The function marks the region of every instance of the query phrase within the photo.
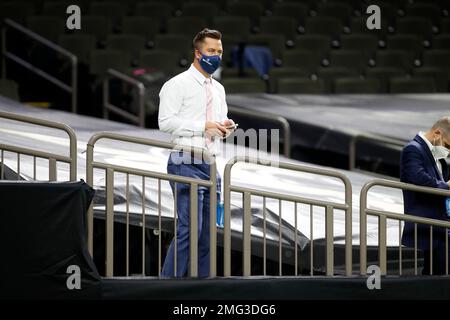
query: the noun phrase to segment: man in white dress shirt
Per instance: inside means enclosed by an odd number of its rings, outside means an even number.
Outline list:
[[[235,124],[232,120],[227,118],[227,107],[224,87],[211,77],[220,65],[223,51],[220,32],[216,30],[204,29],[196,35],[193,41],[194,51],[194,59],[190,68],[167,81],[159,92],[160,100],[158,120],[160,130],[170,133],[172,142],[181,146],[193,146],[199,148],[207,148],[210,153],[214,155],[218,154],[222,138],[229,134]],[[176,243],[177,258],[175,271],[174,251],[175,245],[173,240],[169,248],[162,270],[161,275],[165,277],[175,276],[180,277],[186,276],[189,262],[189,213],[190,203],[189,198],[190,190],[189,185],[178,183],[175,191],[175,185],[171,182],[172,192],[176,192],[178,223]],[[209,224],[210,218],[209,205],[210,193],[208,188],[198,186],[198,277],[207,277],[209,273]],[[192,159],[190,154],[180,151],[171,153],[168,162],[167,172],[171,174],[209,180],[210,170],[209,164],[203,160]],[[220,176],[217,176],[217,189],[220,193]]]

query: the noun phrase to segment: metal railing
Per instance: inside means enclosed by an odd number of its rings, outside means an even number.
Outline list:
[[[414,272],[417,276],[417,224],[424,224],[430,226],[430,248],[432,248],[433,236],[433,226],[442,228],[446,228],[446,236],[450,226],[450,222],[434,219],[415,216],[406,213],[402,214],[393,212],[370,209],[367,206],[367,197],[369,190],[376,186],[424,193],[429,194],[445,196],[450,197],[450,191],[443,190],[435,188],[425,187],[395,181],[380,179],[376,179],[366,183],[363,187],[360,194],[360,274],[365,276],[367,273],[367,216],[374,216],[378,217],[379,223],[378,231],[379,251],[379,265],[382,276],[387,274],[387,219],[396,220],[399,222],[399,273],[402,274],[402,264],[401,225],[401,221],[414,223]],[[448,235],[446,237],[446,273],[448,276]],[[433,266],[433,259],[430,259],[430,271],[432,274]]]
[[[288,158],[290,158],[291,150],[291,130],[290,125],[287,119],[279,115],[258,110],[258,111],[241,108],[233,106],[228,106],[229,113],[234,113],[243,116],[247,116],[256,119],[278,123],[282,127],[283,131],[283,155]]]
[[[76,181],[77,177],[77,140],[74,130],[66,124],[30,117],[22,115],[4,112],[0,111],[0,119],[5,119],[17,121],[55,129],[61,130],[67,133],[69,137],[69,156],[63,156],[59,154],[41,151],[34,149],[26,148],[0,143],[2,174],[2,180],[4,177],[4,151],[15,153],[17,153],[17,178],[20,179],[20,155],[24,155],[33,156],[33,179],[36,180],[36,158],[48,159],[49,163],[49,181],[57,181],[57,161],[69,164],[70,170],[70,181]]]
[[[325,208],[326,216],[325,232],[326,250],[326,275],[331,277],[334,273],[334,252],[333,221],[334,209],[345,210],[345,274],[349,277],[352,273],[352,187],[349,179],[343,174],[339,172],[325,169],[281,162],[277,164],[279,168],[295,171],[336,178],[343,182],[345,190],[345,203],[330,202],[290,195],[238,186],[231,184],[231,171],[233,166],[238,162],[250,162],[255,164],[268,166],[267,162],[254,158],[238,156],[233,158],[226,164],[224,174],[224,276],[231,276],[231,192],[243,193],[243,276],[251,276],[251,196],[258,196],[263,198],[264,227],[263,237],[264,253],[264,274],[266,269],[266,218],[265,214],[266,208],[266,198],[274,199],[278,199],[279,203],[279,222],[280,226],[279,243],[279,275],[282,276],[282,253],[281,224],[282,218],[281,205],[281,201],[293,202],[295,206],[295,275],[297,275],[298,258],[297,245],[297,203],[310,205],[310,274],[313,275],[313,227],[312,223],[313,219],[313,206]]]
[[[141,127],[145,127],[145,119],[146,115],[145,104],[145,87],[143,83],[133,78],[122,73],[112,69],[108,69],[105,79],[103,81],[103,116],[105,119],[109,119],[109,113],[113,113],[119,115],[137,125]],[[110,98],[109,89],[109,82],[111,78],[115,78],[135,86],[138,92],[138,114],[136,115],[120,108],[110,103],[109,98]]]
[[[4,26],[2,29],[2,68],[3,78],[6,78],[6,68],[5,57],[13,61],[32,72],[47,80],[70,94],[71,94],[71,111],[76,114],[77,110],[77,67],[78,61],[77,56],[32,31],[9,19],[4,19]],[[71,78],[71,84],[68,85],[60,80],[28,62],[13,53],[7,51],[6,44],[6,30],[7,26],[22,33],[59,53],[60,54],[70,59],[72,65]]]
[[[114,195],[114,173],[121,173],[126,175],[126,227],[127,231],[126,274],[129,275],[129,253],[128,249],[129,211],[128,205],[129,181],[129,175],[137,176],[142,178],[142,274],[145,275],[145,230],[146,226],[145,201],[145,178],[152,178],[158,181],[158,242],[159,246],[158,259],[158,276],[161,271],[161,181],[170,181],[175,183],[175,190],[177,183],[190,184],[190,212],[198,212],[198,196],[197,192],[199,185],[210,189],[211,194],[216,194],[216,168],[215,159],[206,150],[188,147],[175,146],[171,143],[111,133],[101,132],[92,136],[87,145],[86,172],[87,182],[92,187],[94,169],[106,170],[106,276],[114,276],[114,205],[113,201]],[[110,164],[105,162],[94,161],[94,146],[100,139],[106,139],[167,149],[188,151],[201,157],[210,163],[210,180],[197,179],[176,175]],[[189,264],[189,275],[196,278],[198,274],[197,258],[198,228],[198,214],[190,214],[190,246],[190,261],[195,262]],[[216,276],[217,238],[216,215],[210,214],[210,277]],[[93,250],[93,203],[88,210],[88,249],[92,256]],[[176,242],[177,215],[176,196],[174,196],[174,233]],[[210,212],[216,212],[217,201],[216,197],[210,196]],[[177,262],[176,248],[174,254]],[[176,272],[176,265],[174,271]]]
[[[401,149],[407,142],[403,140],[385,137],[376,135],[362,134],[358,134],[351,137],[349,145],[349,171],[355,171],[356,161],[356,145],[358,141],[366,141],[380,145],[389,145],[397,147],[401,147],[400,149],[398,148],[395,150],[401,151]]]

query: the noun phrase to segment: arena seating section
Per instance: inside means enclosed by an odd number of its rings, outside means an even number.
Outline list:
[[[279,1],[273,0],[213,0],[203,1],[165,0],[160,2],[132,0],[122,1],[19,1],[4,1],[0,5],[0,19],[10,18],[75,53],[79,58],[80,68],[85,68],[92,84],[99,84],[108,66],[124,72],[139,68],[161,70],[168,74],[174,74],[186,68],[192,59],[192,36],[204,27],[216,28],[223,33],[224,63],[221,80],[228,93],[351,93],[419,93],[448,92],[450,75],[450,0],[391,0],[387,1],[341,0],[330,1],[300,0]],[[271,51],[274,62],[267,75],[260,76],[254,69],[232,67],[231,54],[234,48],[242,48],[247,44],[268,46]],[[82,30],[73,32],[65,29],[65,8],[71,4],[79,4],[82,10]],[[381,7],[382,30],[368,30],[366,26],[366,8],[373,3]],[[18,99],[17,85],[10,81],[1,81],[0,93]]]

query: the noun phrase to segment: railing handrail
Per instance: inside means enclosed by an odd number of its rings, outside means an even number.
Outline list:
[[[374,179],[364,184],[360,193],[360,275],[366,275],[367,270],[367,215],[381,215],[387,218],[391,218],[399,220],[407,221],[418,223],[435,225],[441,227],[446,227],[450,228],[450,222],[445,222],[441,220],[414,216],[410,215],[407,213],[401,214],[385,211],[376,210],[367,208],[367,197],[370,189],[376,186],[402,190],[411,191],[444,196],[450,196],[450,190],[446,190],[422,186],[418,186],[413,184],[383,179]],[[385,272],[384,267],[382,271]]]
[[[290,125],[288,121],[285,117],[275,114],[268,112],[258,110],[257,112],[247,109],[228,105],[228,110],[229,112],[251,117],[278,123],[282,126],[283,130],[283,137],[284,141],[283,144],[284,148],[283,149],[283,153],[285,157],[290,158],[291,148],[291,130]]]
[[[326,176],[332,178],[337,178],[343,182],[345,190],[345,239],[345,265],[346,275],[350,276],[352,272],[352,185],[348,177],[344,174],[337,171],[309,166],[284,162],[277,163],[279,168],[284,169],[301,172]],[[233,166],[238,162],[257,163],[258,165],[271,166],[267,161],[260,158],[255,158],[247,156],[235,156],[226,163],[224,173],[224,275],[228,277],[231,273],[231,228],[230,221],[231,217],[230,198],[230,194],[233,188],[231,181],[231,171]],[[327,215],[327,222],[331,222],[331,226],[327,229],[327,236],[333,237],[332,232],[332,208],[337,207],[343,209],[343,203],[334,203],[327,201],[314,200],[314,203],[318,203],[326,207]],[[333,261],[332,246],[333,239],[328,239],[327,244],[327,260],[328,258],[328,252],[331,256],[331,261]],[[327,275],[333,275],[332,262],[328,261],[327,266]],[[244,201],[250,201],[248,195],[251,195],[251,189],[247,189],[250,191],[244,192]],[[263,193],[277,198],[278,193],[273,193],[267,191]],[[244,227],[251,228],[250,223],[248,220]],[[244,223],[247,214],[252,214],[249,212],[244,212]],[[252,240],[246,239],[247,243]],[[249,269],[247,266],[247,274]]]
[[[112,69],[108,69],[106,74],[107,76],[103,81],[103,117],[108,120],[110,112],[117,114],[140,126],[141,127],[145,127],[145,87],[143,83],[131,77],[116,70]],[[110,103],[109,98],[109,81],[111,78],[115,78],[119,79],[136,87],[138,91],[139,99],[139,106],[138,115],[133,114],[118,107]]]
[[[359,133],[352,136],[349,145],[349,170],[354,172],[356,161],[356,142],[363,140],[376,143],[397,146],[402,147],[408,142],[405,140],[397,139],[389,137],[379,135],[364,133]]]
[[[204,160],[210,164],[210,180],[197,179],[161,173],[156,173],[151,171],[132,169],[138,173],[160,179],[170,180],[174,177],[174,180],[190,184],[191,188],[190,193],[192,198],[196,199],[198,185],[204,185],[209,186],[211,192],[216,192],[216,164],[214,156],[205,148],[194,147],[190,146],[182,146],[167,142],[144,138],[108,132],[100,132],[93,135],[89,140],[87,144],[86,169],[86,180],[89,185],[93,187],[93,171],[94,167],[98,167],[99,163],[94,161],[94,148],[96,143],[102,139],[107,139],[144,145],[168,149],[172,151],[188,151],[197,155],[201,155]],[[210,214],[210,277],[216,276],[217,268],[217,253],[216,249],[217,243],[217,233],[216,218],[214,214]],[[191,222],[190,225],[190,256],[193,261],[197,261],[197,240],[198,222],[197,215],[190,215]],[[112,230],[114,221],[113,214],[113,201],[112,203],[113,190],[107,190],[106,213],[106,218],[107,230]],[[88,211],[88,249],[91,255],[93,254],[93,204],[91,204]],[[106,276],[113,276],[113,253],[110,245],[107,240],[106,257]],[[107,186],[113,184],[113,174],[116,167],[123,171],[126,167],[107,164],[103,164],[101,168],[106,169]],[[210,196],[210,212],[215,212],[217,204],[217,198],[214,196]],[[198,273],[197,263],[191,263],[189,268],[191,276],[196,277]],[[190,202],[190,211],[197,211],[197,200]],[[107,239],[113,241],[111,237],[111,232],[107,232]]]
[[[65,161],[69,160],[70,166],[70,181],[76,181],[77,177],[77,140],[75,132],[71,127],[63,123],[56,122],[27,116],[23,115],[0,111],[0,118],[22,122],[28,123],[49,128],[56,129],[63,131],[68,135],[70,144],[69,151],[69,159],[61,156],[62,155],[43,152],[27,148],[18,147],[12,146],[7,146],[12,149],[13,153],[15,148],[19,152],[27,152],[33,154],[37,156],[52,156],[57,160]]]
[[[4,25],[17,30],[48,47],[57,52],[69,58],[72,65],[71,88],[60,80],[27,62],[14,54],[6,51],[6,30],[4,26],[2,29],[2,34],[3,38],[2,43],[3,77],[4,79],[6,75],[4,58],[8,58],[56,85],[65,91],[70,93],[72,97],[71,102],[71,111],[76,114],[77,110],[77,68],[78,60],[77,56],[60,46],[17,23],[10,19],[6,18],[4,21]]]

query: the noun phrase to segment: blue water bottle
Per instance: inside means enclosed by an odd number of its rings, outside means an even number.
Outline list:
[[[224,205],[222,201],[221,200],[220,194],[218,191],[217,202],[217,210],[216,221],[216,225],[217,227],[222,228],[224,227]]]
[[[447,217],[450,218],[450,198],[446,198],[446,209]]]

